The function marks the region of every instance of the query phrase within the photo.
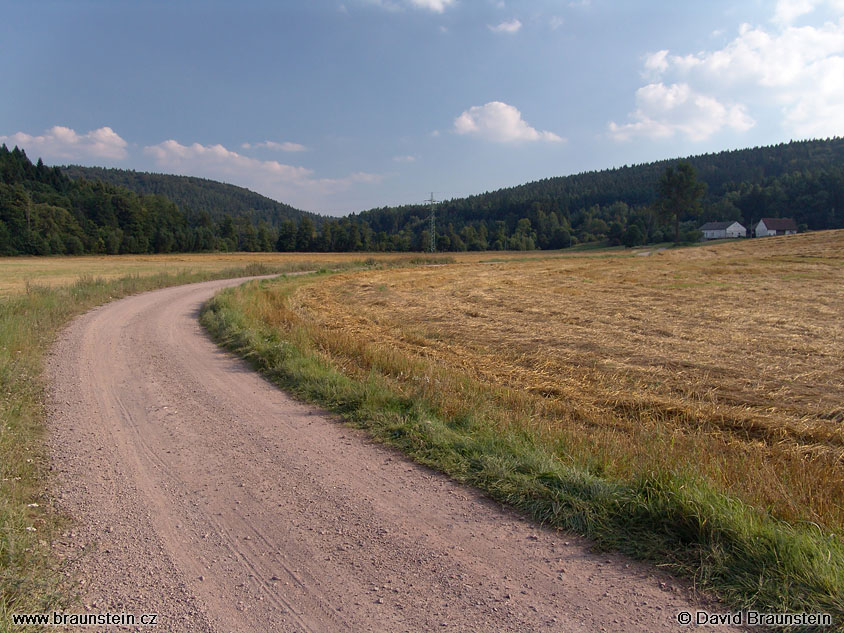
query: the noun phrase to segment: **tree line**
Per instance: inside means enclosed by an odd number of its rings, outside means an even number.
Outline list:
[[[196,251],[423,251],[434,247],[437,251],[561,249],[581,243],[635,246],[648,243],[697,240],[697,228],[703,221],[738,220],[748,228],[762,217],[792,217],[803,230],[844,228],[844,139],[835,138],[720,153],[553,178],[435,205],[437,235],[430,235],[430,208],[424,205],[377,208],[340,218],[329,218],[301,211],[241,188],[202,179],[109,169],[45,166],[40,159],[34,165],[22,150],[0,146],[0,254],[158,253]],[[669,175],[686,181],[694,195],[666,211],[665,197],[670,196]]]
[[[509,248],[562,248],[578,243],[637,244],[696,239],[698,226],[707,221],[736,220],[749,228],[763,217],[792,217],[803,231],[844,228],[844,138],[785,143],[774,146],[722,152],[691,157],[682,161],[670,160],[553,178],[443,203],[437,207],[437,220],[443,230],[436,237],[439,250],[479,250]],[[659,184],[663,176],[686,162],[704,187],[699,203],[685,207],[669,221],[660,211]],[[425,231],[428,210],[423,204],[373,209],[351,217],[368,222],[372,230],[390,233],[403,230],[418,236]]]

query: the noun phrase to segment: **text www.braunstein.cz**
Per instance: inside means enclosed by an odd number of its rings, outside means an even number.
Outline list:
[[[139,614],[129,613],[67,613],[55,611],[51,613],[12,614],[12,625],[21,625],[64,626],[156,626],[158,622],[158,614],[150,613]]]

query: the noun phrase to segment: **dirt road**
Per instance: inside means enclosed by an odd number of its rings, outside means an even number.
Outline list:
[[[596,555],[577,537],[539,528],[477,494],[405,459],[312,407],[296,403],[211,342],[197,323],[198,308],[217,290],[237,282],[217,281],[149,292],[112,303],[80,317],[63,333],[47,364],[51,382],[49,428],[59,505],[77,521],[57,546],[79,576],[82,602],[91,612],[159,613],[158,631],[264,632],[340,631],[657,631],[678,629],[676,613],[692,609],[686,589],[652,569],[613,555]]]

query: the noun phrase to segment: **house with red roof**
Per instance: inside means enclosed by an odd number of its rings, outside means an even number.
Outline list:
[[[756,237],[796,234],[798,230],[797,226],[794,220],[790,218],[763,218],[757,224],[754,229],[754,233]]]

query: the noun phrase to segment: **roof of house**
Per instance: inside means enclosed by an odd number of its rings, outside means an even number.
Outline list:
[[[771,230],[783,231],[787,230],[798,231],[797,226],[794,220],[790,218],[763,218],[759,221],[764,223],[765,227]]]
[[[737,222],[735,221],[719,221],[717,222],[708,222],[701,226],[699,230],[724,230]]]

